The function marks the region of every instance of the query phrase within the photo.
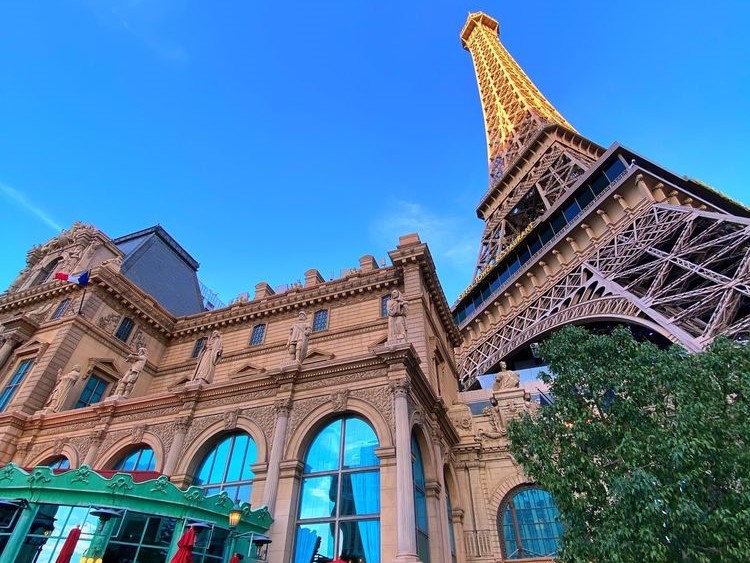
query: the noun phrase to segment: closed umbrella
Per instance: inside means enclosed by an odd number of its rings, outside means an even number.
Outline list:
[[[178,542],[178,549],[171,561],[171,563],[192,563],[193,558],[192,555],[192,549],[194,545],[196,533],[194,528],[191,525],[184,533]]]
[[[240,563],[240,557],[238,553],[234,553],[230,559],[229,563]]]
[[[77,526],[71,530],[64,543],[55,563],[69,563],[73,554],[81,533],[80,527]]]

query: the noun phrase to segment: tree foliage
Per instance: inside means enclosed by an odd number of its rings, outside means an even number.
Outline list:
[[[564,528],[560,561],[633,562],[683,562],[750,561],[750,359],[750,347],[720,338],[702,353],[688,354],[676,345],[665,351],[651,344],[637,342],[626,328],[617,329],[610,335],[594,335],[581,328],[569,327],[557,332],[539,348],[553,375],[542,374],[556,402],[513,421],[508,428],[512,452],[530,478],[554,494]]]

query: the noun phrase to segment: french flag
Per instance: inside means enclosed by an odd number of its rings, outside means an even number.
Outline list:
[[[90,272],[89,271],[85,271],[77,274],[70,274],[62,272],[58,272],[54,274],[54,278],[76,284],[82,287],[84,287],[88,284]]]

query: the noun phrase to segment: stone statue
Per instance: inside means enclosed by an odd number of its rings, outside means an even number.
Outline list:
[[[148,359],[148,350],[143,346],[138,348],[137,354],[129,354],[125,360],[132,364],[128,370],[118,383],[116,388],[112,395],[113,397],[122,398],[127,398],[131,393],[136,382]]]
[[[223,341],[220,332],[214,329],[201,351],[198,357],[198,362],[191,381],[209,384],[213,381],[215,368],[220,359],[223,352]]]
[[[73,387],[79,381],[81,374],[81,366],[76,363],[68,374],[63,375],[62,369],[58,370],[55,387],[53,389],[45,405],[44,411],[50,413],[59,412],[63,407],[68,395]]]
[[[392,345],[406,342],[407,336],[406,318],[408,314],[408,303],[402,298],[399,290],[395,289],[391,292],[391,296],[387,303],[388,323],[388,337],[387,344]]]
[[[519,388],[520,376],[517,372],[507,369],[507,363],[501,360],[500,365],[500,371],[496,374],[493,386],[494,391],[504,389]]]
[[[289,360],[295,362],[301,363],[305,359],[307,352],[308,339],[311,332],[311,327],[307,325],[307,312],[301,311],[290,329],[290,333],[287,344],[288,348]]]

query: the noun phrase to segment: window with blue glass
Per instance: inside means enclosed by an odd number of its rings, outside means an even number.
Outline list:
[[[62,317],[63,314],[67,311],[69,307],[71,302],[71,298],[64,298],[58,305],[51,317],[51,320],[57,320]]]
[[[429,542],[429,533],[426,498],[426,490],[423,461],[420,449],[415,436],[412,435],[411,445],[412,461],[412,467],[414,491],[414,499],[417,548],[417,554],[423,563],[430,563]]]
[[[223,436],[203,459],[196,472],[193,484],[202,487],[207,495],[217,494],[222,491],[226,492],[231,499],[249,503],[254,475],[251,467],[257,460],[257,448],[253,439],[243,431]]]
[[[295,535],[294,563],[308,563],[312,561],[330,561],[337,558],[366,563],[380,563],[380,483],[379,460],[374,452],[380,445],[371,425],[358,417],[344,417],[332,421],[316,434],[305,455]]]
[[[251,335],[250,341],[250,345],[254,346],[262,344],[264,339],[265,334],[266,326],[265,324],[259,324],[254,326]]]
[[[124,471],[155,471],[155,458],[153,450],[148,446],[143,445],[131,451],[123,457],[115,464],[114,469]]]
[[[202,350],[207,340],[207,337],[201,337],[196,340],[191,354],[191,358],[197,358]]]
[[[134,321],[128,317],[124,317],[121,321],[115,333],[115,337],[126,343],[134,327]]]
[[[388,303],[390,299],[390,295],[386,295],[382,297],[381,296],[380,307],[380,316],[383,317],[387,317],[388,315]]]
[[[49,461],[46,465],[53,469],[64,470],[70,469],[70,462],[67,457],[63,456],[58,456]]]
[[[34,361],[33,359],[25,359],[20,362],[4,389],[0,394],[0,412],[4,411],[10,402],[13,396],[32,366]]]
[[[328,309],[323,309],[315,312],[313,318],[312,331],[316,332],[324,330],[328,328]]]
[[[452,504],[449,491],[446,486],[447,521],[448,523],[449,539],[451,558],[452,563],[457,563],[457,555],[456,544],[453,520],[453,513]]]
[[[108,385],[106,381],[96,375],[90,375],[86,384],[74,408],[82,408],[98,402],[101,400]]]
[[[539,557],[553,557],[557,552],[559,540],[562,534],[562,525],[558,518],[558,510],[550,493],[537,487],[525,487],[520,489],[514,489],[501,504],[498,513],[498,528],[504,559],[519,559]]]

